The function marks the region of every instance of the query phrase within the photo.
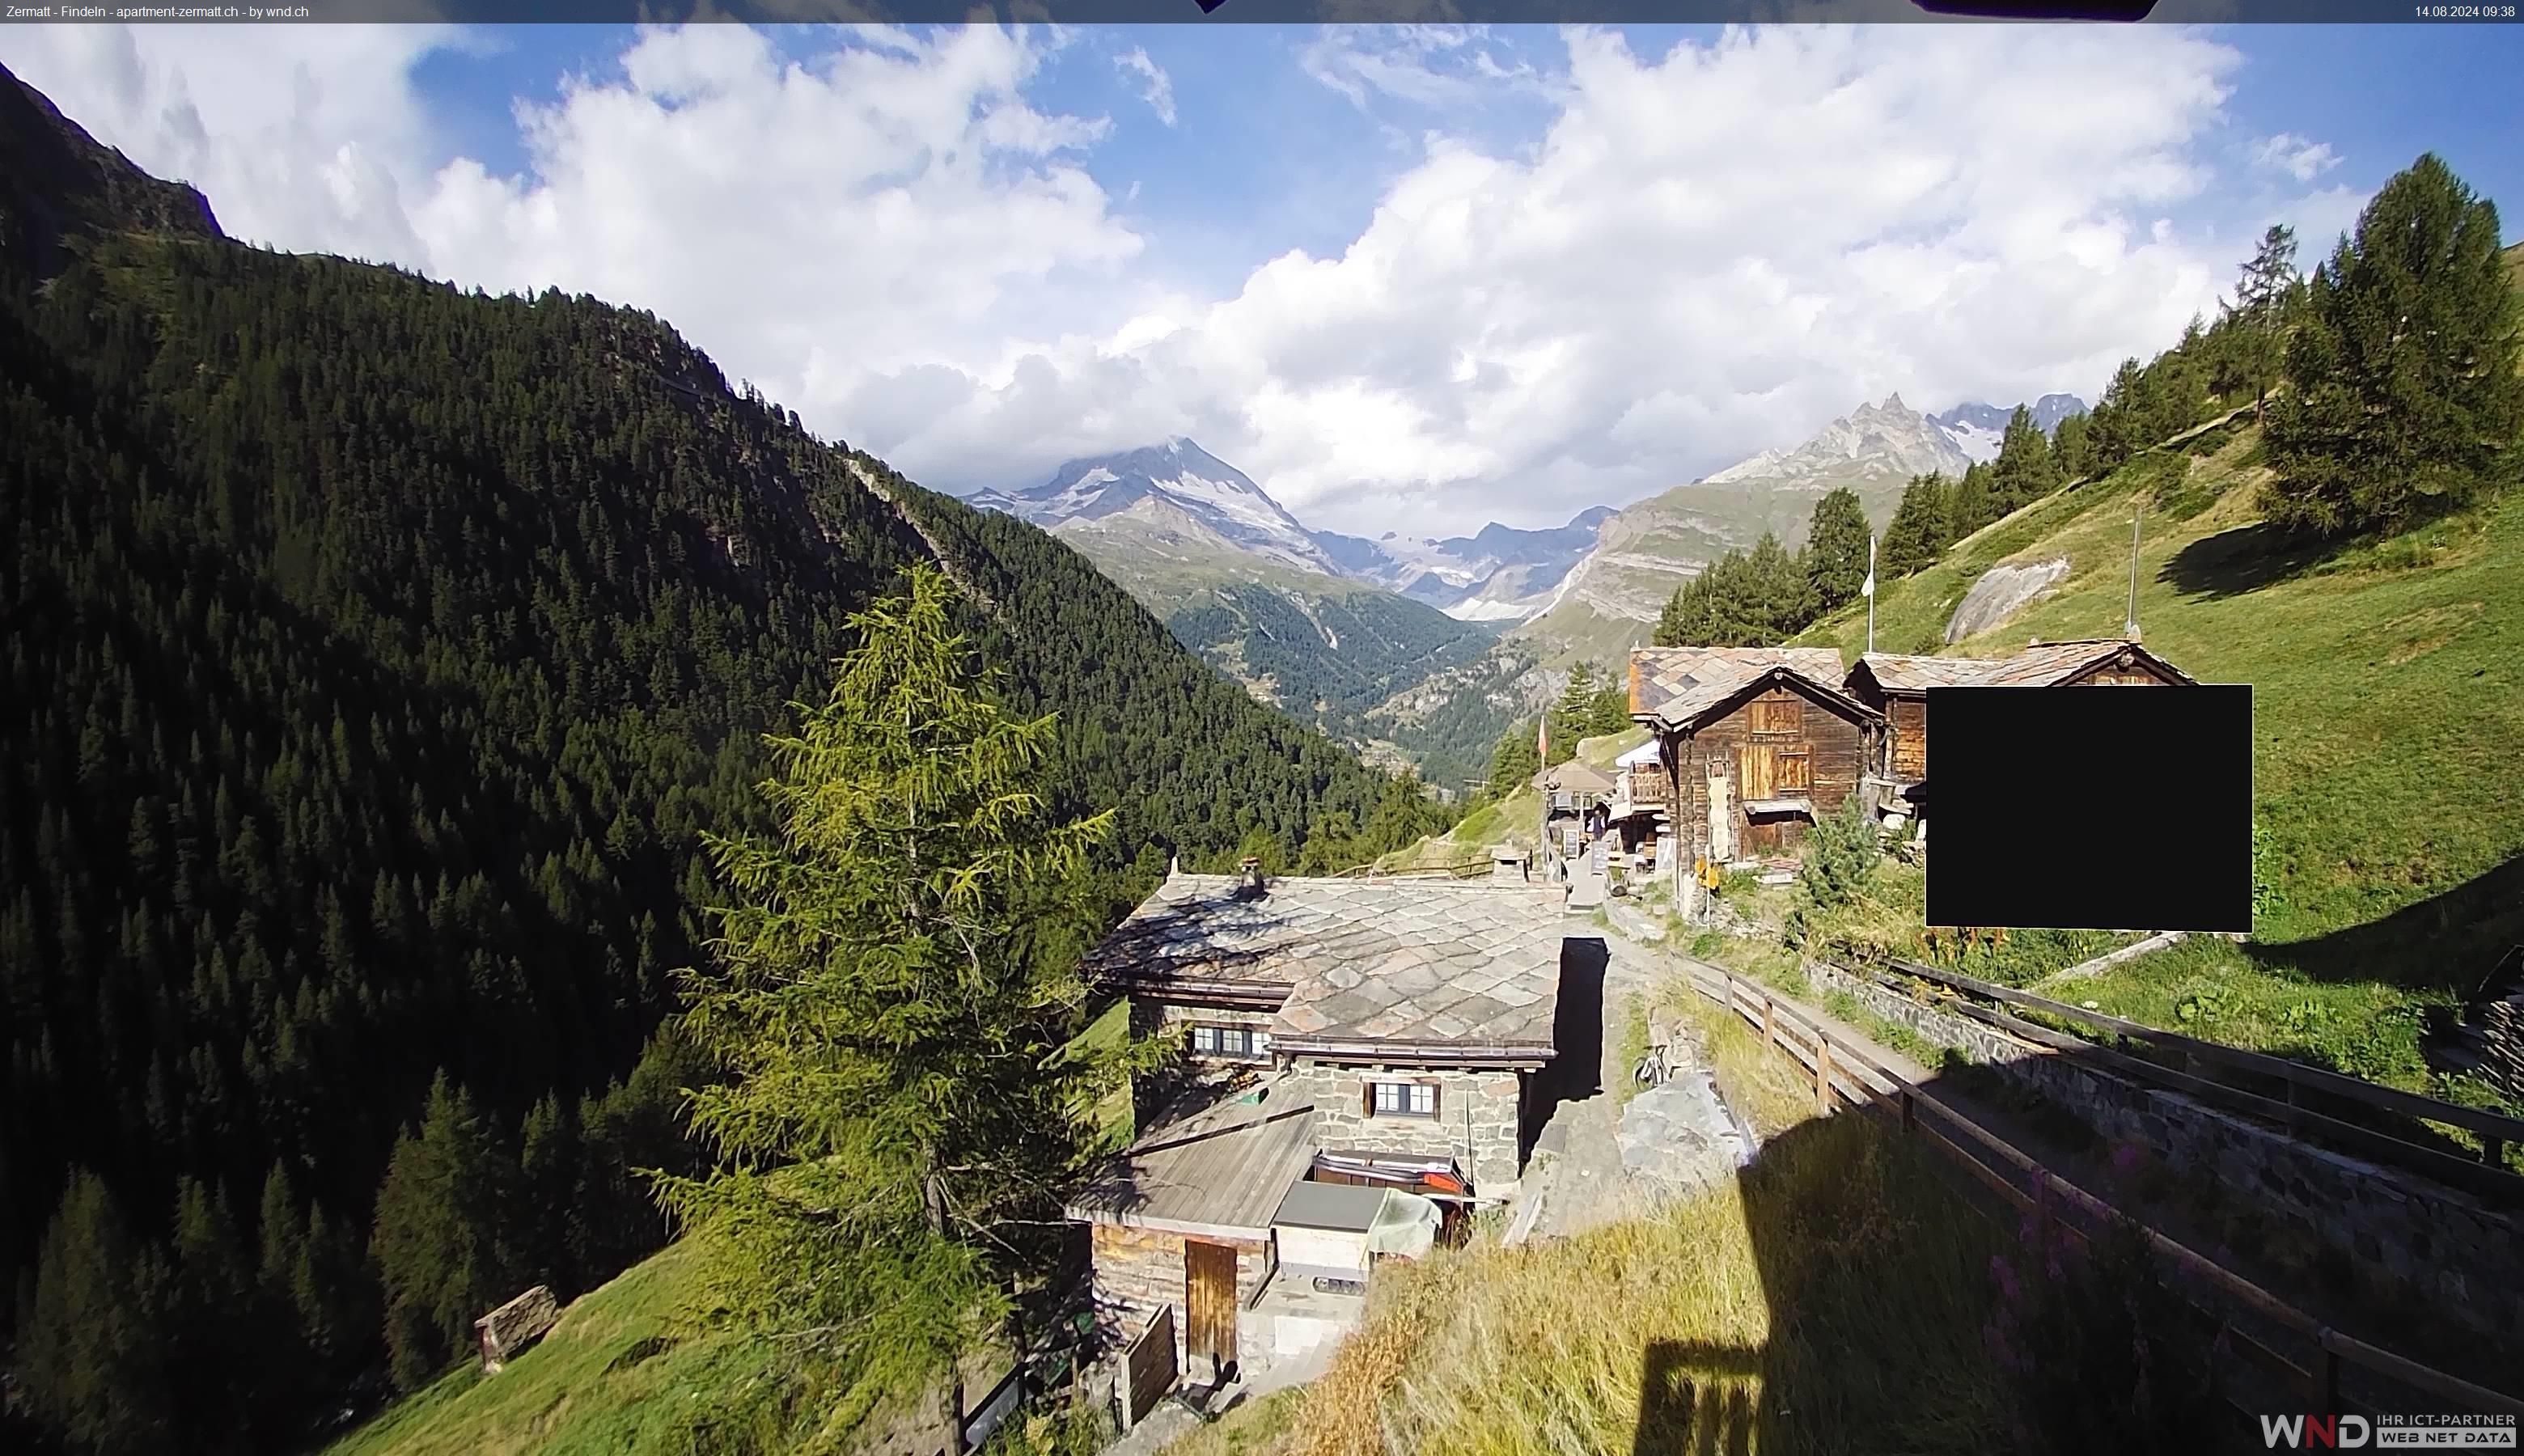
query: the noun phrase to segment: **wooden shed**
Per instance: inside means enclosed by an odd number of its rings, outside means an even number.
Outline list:
[[[1869,653],[1851,668],[1843,685],[1846,693],[1880,713],[1888,723],[1883,754],[1873,769],[1899,786],[1917,785],[1927,779],[1927,690],[1947,686],[2196,686],[2196,680],[2132,641],[2107,639],[2036,644],[2004,658],[1982,659]]]
[[[1271,1221],[1291,1185],[1303,1178],[1315,1155],[1312,1105],[1272,1096],[1266,1091],[1260,1101],[1234,1095],[1199,1114],[1144,1136],[1106,1166],[1068,1203],[1066,1217],[1090,1225],[1093,1300],[1124,1335],[1136,1336],[1165,1317],[1175,1335],[1180,1368],[1205,1379],[1239,1359],[1238,1314],[1259,1294],[1277,1263]]]
[[[1639,649],[1630,665],[1632,717],[1652,727],[1674,791],[1678,832],[1697,854],[1718,862],[1797,851],[1814,820],[1840,808],[1878,758],[1884,719],[1876,710],[1840,690],[1843,662],[1836,649]]]
[[[507,1362],[541,1338],[558,1322],[558,1307],[553,1289],[541,1284],[521,1293],[474,1322],[482,1371],[486,1374],[498,1374]]]

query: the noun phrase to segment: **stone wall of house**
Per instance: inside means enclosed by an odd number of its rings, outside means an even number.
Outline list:
[[[2183,1095],[2082,1067],[2072,1055],[2036,1050],[1980,1023],[1919,1003],[1869,980],[1810,961],[1807,974],[1821,991],[1844,991],[1876,1015],[1909,1027],[1930,1043],[1957,1047],[2076,1115],[2110,1142],[2137,1144],[2188,1179],[2207,1179],[2311,1243],[2328,1247],[2361,1273],[2482,1335],[2507,1341],[2524,1335],[2524,1305],[2512,1293],[2524,1285],[2524,1236],[2518,1220],[2457,1190],[2306,1142]]]
[[[1178,1369],[1186,1369],[1188,1319],[1184,1235],[1098,1223],[1091,1226],[1092,1298],[1099,1320],[1109,1332],[1126,1340],[1145,1331],[1161,1306],[1174,1306]],[[1274,1267],[1270,1241],[1220,1238],[1205,1241],[1227,1243],[1238,1250],[1238,1302],[1240,1314],[1260,1293]],[[1254,1345],[1253,1356],[1262,1351],[1239,1318],[1238,1346]]]
[[[1228,1066],[1266,1065],[1270,1057],[1270,1029],[1278,1017],[1275,1011],[1246,1008],[1194,1006],[1156,1002],[1145,1033],[1162,1032],[1186,1049],[1187,1060],[1206,1060],[1191,1057],[1189,1048],[1189,1028],[1194,1024],[1252,1027],[1260,1034],[1257,1038],[1257,1057],[1252,1063],[1237,1058],[1216,1058]]]
[[[1513,1071],[1396,1069],[1388,1070],[1299,1060],[1287,1074],[1317,1110],[1313,1133],[1317,1145],[1327,1150],[1363,1149],[1407,1155],[1456,1158],[1484,1197],[1512,1194],[1522,1171],[1519,1159],[1523,1076]],[[1435,1119],[1365,1115],[1362,1084],[1371,1081],[1430,1082],[1438,1086],[1438,1112]]]

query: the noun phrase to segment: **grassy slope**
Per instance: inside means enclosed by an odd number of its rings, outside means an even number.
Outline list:
[[[1870,1118],[1811,1119],[1808,1091],[1741,1026],[1711,1009],[1706,1025],[1720,1078],[1768,1140],[1746,1176],[1658,1213],[1567,1239],[1511,1250],[1480,1245],[1380,1275],[1370,1318],[1295,1409],[1285,1442],[1240,1449],[1349,1456],[1402,1449],[1441,1456],[1538,1451],[1716,1450],[1961,1451],[2007,1448],[2007,1398],[1983,1342],[1999,1238],[1918,1150]]]
[[[660,1347],[670,1338],[668,1322],[691,1253],[677,1244],[571,1304],[551,1335],[487,1380],[467,1366],[404,1399],[328,1449],[328,1456],[497,1456],[506,1453],[586,1453],[682,1449],[690,1445],[696,1404],[718,1404],[751,1371],[739,1344],[721,1335]]]
[[[2055,595],[1955,651],[1996,656],[2027,641],[2117,635],[2127,602],[2131,496],[2145,492],[2149,523],[2139,561],[2139,617],[2148,646],[2205,681],[2250,682],[2256,689],[2256,815],[2269,836],[2278,904],[2258,922],[2254,946],[2200,941],[2085,985],[2108,1010],[2254,1046],[2306,1053],[2401,1086],[2427,1085],[2417,1048],[2420,1013],[2468,992],[2500,947],[2524,938],[2524,912],[2491,876],[2524,850],[2524,797],[2512,792],[2508,766],[2524,760],[2524,692],[2515,653],[2524,640],[2524,496],[2511,495],[2468,515],[2319,559],[2277,553],[2255,522],[2257,431],[2243,428],[2209,458],[2145,456],[2110,478],[2040,502],[1962,544],[1939,565],[1891,587],[1879,602],[1878,645],[1912,651],[1933,642],[1965,588],[1992,563],[2068,556],[2072,573]],[[1807,634],[1853,655],[1865,647],[1865,616],[1847,612]]]

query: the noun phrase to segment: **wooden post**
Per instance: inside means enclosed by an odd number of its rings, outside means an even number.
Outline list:
[[[2497,1137],[2484,1137],[2483,1141],[2483,1161],[2491,1167],[2502,1169],[2504,1165],[2504,1140]]]
[[[1905,1088],[1901,1094],[1902,1121],[1905,1134],[1915,1133],[1917,1128],[1916,1098],[1911,1089]]]
[[[1820,1110],[1826,1115],[1832,1111],[1831,1063],[1830,1043],[1818,1028],[1816,1035],[1816,1054],[1817,1097]]]
[[[1767,991],[1762,993],[1763,1030],[1766,1041],[1775,1046],[1781,1043],[1775,1025],[1772,1000]]]
[[[2326,1326],[2315,1336],[2317,1347],[2314,1360],[2309,1362],[2310,1391],[2318,1414],[2338,1414],[2340,1394],[2340,1357],[2331,1347],[2332,1330]]]

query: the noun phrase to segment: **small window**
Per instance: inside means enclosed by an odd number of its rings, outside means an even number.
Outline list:
[[[1259,1056],[1258,1034],[1252,1027],[1225,1025],[1194,1025],[1190,1032],[1190,1049],[1194,1055],[1255,1060]]]
[[[1435,1118],[1438,1109],[1437,1087],[1426,1083],[1376,1082],[1369,1084],[1369,1116],[1377,1117]]]

